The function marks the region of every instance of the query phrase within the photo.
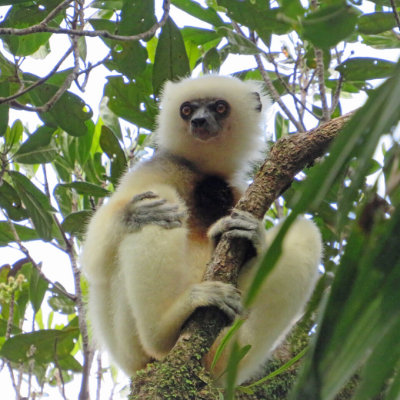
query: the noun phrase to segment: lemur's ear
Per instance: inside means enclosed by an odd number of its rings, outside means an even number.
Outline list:
[[[256,105],[255,109],[257,112],[261,112],[262,110],[262,105],[260,96],[258,92],[252,92],[251,94],[258,102],[257,107]]]

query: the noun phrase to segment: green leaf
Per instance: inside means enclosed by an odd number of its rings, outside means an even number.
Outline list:
[[[26,5],[14,6],[9,9],[3,21],[0,25],[1,28],[9,28],[22,29],[30,27],[39,23],[52,11],[50,7],[43,7],[28,2]],[[52,34],[50,33],[35,33],[30,35],[18,36],[9,35],[2,38],[6,45],[8,50],[15,56],[26,56],[34,54],[42,46],[47,42]],[[63,18],[63,14],[61,14],[48,23],[49,26],[54,28],[59,26]]]
[[[70,135],[78,137],[84,135],[88,132],[88,128],[85,122],[93,116],[92,111],[85,111],[86,106],[84,101],[72,92],[66,91],[54,105],[49,112],[40,114],[40,117],[44,119],[50,117],[56,124]],[[42,106],[48,102],[55,94],[59,88],[58,86],[45,83],[37,87],[30,92],[29,93],[33,103],[36,106]]]
[[[67,188],[57,185],[54,189],[53,193],[54,197],[56,200],[59,207],[61,213],[64,217],[69,214],[71,213],[73,196],[71,191]]]
[[[26,211],[22,206],[22,203],[20,198],[15,190],[7,181],[3,180],[3,184],[0,187],[0,207],[6,210],[7,214],[12,220],[16,221],[20,221],[28,218],[28,215]]]
[[[282,137],[289,134],[289,120],[284,118],[280,112],[277,112],[275,118],[275,130],[276,140],[278,140]]]
[[[280,35],[287,33],[293,29],[292,25],[282,21],[283,20],[277,18],[279,15],[284,13],[284,9],[280,8],[276,8],[270,9],[269,2],[265,1],[258,2],[234,0],[218,0],[218,5],[225,7],[228,11],[226,15],[232,20],[237,22],[257,32],[259,36],[268,47],[270,43],[272,33]]]
[[[155,12],[154,1],[139,1],[133,2],[129,0],[124,0],[123,6],[121,12],[121,20],[118,29],[119,35],[128,36],[139,34],[147,31],[157,22]],[[148,37],[144,41],[150,40],[152,37]]]
[[[0,246],[3,247],[8,245],[8,244],[16,241],[13,234],[8,222],[4,221],[0,221]],[[22,225],[14,224],[14,227],[21,241],[27,241],[38,240],[40,239],[37,233],[34,229],[29,228]]]
[[[254,393],[254,391],[253,390],[248,388],[248,387],[241,386],[237,386],[236,385],[235,390],[249,395],[253,395]]]
[[[362,35],[362,43],[375,49],[395,49],[400,47],[400,42],[395,32],[393,31],[387,31],[377,35]]]
[[[58,186],[66,188],[73,189],[79,194],[81,195],[85,195],[97,197],[106,197],[110,195],[111,193],[107,190],[99,186],[90,183],[84,182],[80,182],[77,181],[69,183],[56,185]]]
[[[58,363],[61,369],[71,371],[77,373],[81,373],[82,371],[82,366],[73,356],[69,354],[64,358],[60,359]]]
[[[258,48],[256,44],[241,35],[234,32],[232,30],[225,27],[220,27],[222,28],[218,28],[217,33],[222,36],[227,38],[230,44],[230,50],[229,48],[230,53],[252,55],[257,54],[262,51]]]
[[[30,1],[26,0],[0,0],[0,6],[13,5],[24,3],[28,3]]]
[[[31,218],[37,232],[44,241],[50,241],[52,238],[52,232],[53,218],[51,213],[58,212],[51,205],[46,195],[37,188],[27,177],[16,171],[10,171],[9,174],[13,181],[15,187],[27,210],[27,211]]]
[[[239,329],[243,324],[246,321],[243,319],[239,319],[234,322],[234,323],[230,328],[221,341],[215,353],[211,368],[212,369],[214,368],[222,353],[232,339],[234,335]]]
[[[86,62],[87,54],[87,48],[86,39],[84,36],[80,36],[78,40],[78,50],[80,58],[85,62]]]
[[[258,386],[275,377],[279,375],[288,369],[299,360],[307,353],[308,349],[309,348],[305,348],[299,353],[294,357],[279,368],[274,371],[263,378],[247,386],[246,388],[250,388],[256,386]]]
[[[323,320],[318,325],[318,336],[297,387],[294,392],[293,399],[331,399],[382,339],[388,331],[400,318],[400,293],[397,288],[400,277],[400,209],[396,206],[389,220],[376,220],[372,231],[367,235],[355,223],[350,234],[346,238],[345,252],[335,278]],[[400,65],[397,65],[393,76],[375,90],[366,103],[348,123],[330,148],[330,154],[321,166],[317,166],[310,171],[301,196],[289,217],[309,207],[320,204],[334,181],[352,158],[358,157],[357,169],[352,172],[350,186],[346,188],[343,199],[339,205],[339,231],[343,230],[343,222],[364,184],[365,175],[382,133],[386,132],[399,120]]]
[[[119,140],[123,141],[123,139],[120,125],[118,117],[109,109],[107,104],[109,100],[107,97],[103,97],[101,102],[100,105],[100,117],[105,125],[113,131],[115,135]]]
[[[158,111],[154,101],[150,96],[153,92],[151,87],[150,93],[146,83],[141,79],[137,79],[136,82],[125,83],[122,77],[108,77],[108,82],[105,87],[105,94],[109,99],[107,105],[114,114],[138,126],[149,130],[153,130],[155,125],[155,118]]]
[[[189,0],[172,0],[172,4],[178,8],[193,16],[214,26],[217,27],[223,26],[225,24],[221,18],[215,10],[211,7],[205,8],[196,2]]]
[[[9,108],[10,108],[8,104],[1,104],[0,107],[0,137],[4,136],[7,130],[9,117]],[[10,85],[8,82],[4,82],[0,84],[0,97],[5,98],[9,96],[10,94]],[[2,73],[1,66],[1,62],[0,65],[0,73]]]
[[[8,322],[8,321],[2,318],[0,318],[0,337],[5,336],[7,328]],[[11,334],[13,334],[13,335],[21,333],[22,331],[21,329],[13,324],[11,324]]]
[[[210,42],[219,38],[219,36],[216,31],[212,30],[199,28],[195,27],[185,27],[181,30],[182,36],[185,42],[189,40],[197,45],[202,45]]]
[[[41,330],[39,331],[16,335],[6,341],[0,351],[0,355],[13,362],[22,363],[33,359],[39,363],[45,363],[54,362],[56,357],[60,360],[63,358],[68,356],[74,347],[73,337],[73,333],[59,330]]]
[[[47,290],[48,286],[48,282],[43,279],[39,274],[36,268],[33,268],[32,271],[29,283],[29,299],[34,310],[35,314],[39,311],[45,294]],[[38,267],[41,267],[40,263]]]
[[[238,343],[234,341],[231,351],[228,362],[226,371],[227,375],[226,381],[225,400],[234,400],[234,392],[235,384],[238,368],[239,363],[249,351],[251,349],[251,345],[247,345],[240,348]]]
[[[164,25],[160,34],[155,56],[152,81],[153,83],[154,93],[159,94],[160,91],[164,83],[168,80],[173,81],[190,75],[190,69],[189,62],[182,35],[178,27],[176,26],[171,17],[169,17],[168,22]]]
[[[53,290],[53,296],[48,299],[48,303],[51,308],[55,311],[60,313],[68,315],[75,314],[75,303],[70,299],[65,296],[56,294],[55,294]]]
[[[92,120],[88,120],[85,122],[88,127],[88,131],[86,135],[74,139],[76,142],[76,157],[81,166],[84,166],[90,156],[90,151],[92,144],[95,128],[94,122]]]
[[[123,0],[111,0],[105,1],[101,0],[99,1],[95,1],[91,3],[90,2],[90,7],[93,8],[103,9],[110,10],[121,10],[123,5]]]
[[[373,58],[353,58],[347,60],[335,68],[339,72],[344,75],[345,79],[349,81],[362,81],[370,79],[377,79],[386,78],[392,75],[396,67],[396,63],[385,60]]]
[[[397,323],[393,325],[383,337],[376,345],[364,366],[360,374],[362,378],[360,383],[357,388],[356,395],[352,398],[355,400],[367,400],[375,398],[379,393],[383,392],[389,378],[392,376],[396,366],[400,359],[400,344],[398,338],[398,334],[400,331],[400,318]]]
[[[358,13],[356,9],[344,3],[341,4],[329,6],[321,8],[302,19],[302,35],[303,39],[308,40],[317,47],[327,49],[334,46],[343,40],[344,40],[354,31],[357,20]]]
[[[16,120],[15,120],[10,130],[7,130],[6,134],[5,135],[5,141],[8,146],[11,147],[16,144],[21,140],[23,131],[23,126],[22,122],[18,119]]]
[[[70,182],[71,180],[72,172],[73,174],[72,169],[68,163],[65,158],[59,155],[60,156],[57,156],[52,165],[55,169],[60,179],[65,182]]]
[[[85,230],[90,218],[93,214],[93,212],[88,210],[83,210],[85,211],[80,211],[72,213],[66,216],[61,225],[64,231],[75,236],[81,237],[85,232]]]
[[[397,26],[394,16],[392,12],[374,12],[376,13],[365,14],[361,15],[358,19],[357,26],[358,24],[358,31],[363,34],[378,34],[392,29]]]
[[[43,164],[51,162],[55,159],[59,151],[53,135],[56,129],[45,125],[40,127],[23,143],[13,157],[18,163],[29,164]]]
[[[398,400],[398,399],[400,395],[400,374],[397,373],[394,377],[394,378],[388,391],[387,390],[387,394],[384,398],[384,400]],[[398,368],[395,369],[398,371]]]
[[[112,131],[107,126],[103,125],[101,131],[100,141],[100,145],[102,149],[107,155],[110,160],[111,164],[111,172],[110,181],[115,185],[118,183],[122,175],[127,169],[127,164],[125,154],[118,140]]]
[[[148,57],[146,48],[142,46],[139,41],[121,41],[117,46],[114,44],[111,58],[103,64],[111,71],[116,70],[132,80],[138,77],[147,67],[146,61]]]
[[[214,47],[207,51],[205,55],[204,54],[202,62],[203,64],[203,71],[206,73],[210,73],[210,71],[214,71],[218,72],[221,66],[221,60],[220,55],[217,49]]]

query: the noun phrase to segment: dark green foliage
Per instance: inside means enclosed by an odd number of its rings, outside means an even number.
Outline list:
[[[95,39],[81,36],[78,41],[81,74],[74,83],[73,55],[46,81],[21,96],[19,91],[29,89],[54,67],[45,59],[55,49],[50,47],[50,31],[24,35],[1,35],[0,76],[0,253],[7,246],[19,249],[19,240],[30,249],[30,242],[45,241],[49,247],[62,249],[63,259],[68,257],[78,278],[79,270],[77,259],[89,218],[114,190],[124,172],[142,158],[152,146],[151,133],[155,129],[159,96],[166,81],[189,76],[192,72],[215,73],[225,68],[225,62],[237,55],[261,55],[273,87],[283,99],[293,111],[294,95],[298,100],[295,116],[299,121],[306,112],[300,102],[307,98],[306,107],[317,116],[323,116],[319,78],[328,90],[328,104],[341,87],[338,104],[331,114],[332,119],[342,115],[343,99],[366,91],[369,99],[329,149],[329,155],[299,176],[267,213],[266,227],[271,227],[278,217],[289,215],[283,229],[270,248],[246,299],[249,305],[278,258],[284,232],[298,213],[309,213],[320,229],[325,244],[324,271],[304,314],[286,344],[291,346],[289,358],[281,354],[267,364],[264,376],[276,370],[303,350],[309,330],[316,327],[302,371],[297,363],[278,375],[257,386],[233,387],[236,364],[249,348],[237,349],[228,368],[231,381],[230,393],[216,390],[196,361],[208,350],[203,345],[169,364],[155,364],[149,367],[155,375],[167,377],[156,389],[144,371],[139,373],[135,382],[146,382],[149,398],[209,399],[233,395],[239,399],[348,400],[398,400],[400,392],[400,349],[398,337],[400,328],[400,212],[400,146],[393,129],[400,117],[400,65],[373,54],[368,57],[341,51],[358,42],[373,49],[400,49],[397,25],[389,0],[373,0],[375,11],[366,14],[356,1],[333,0],[307,3],[299,0],[207,0],[204,5],[192,0],[172,0],[171,16],[161,29],[140,41],[129,41],[101,38],[111,54],[102,64],[111,72],[93,111],[76,88],[93,79],[91,68],[105,56],[96,54],[92,47]],[[87,282],[83,277],[72,294],[68,294],[65,282],[49,284],[43,277],[41,259],[34,260],[21,253],[22,258],[9,264],[0,257],[0,321],[0,358],[8,359],[16,377],[22,370],[25,382],[32,373],[38,385],[60,386],[60,370],[65,384],[87,373],[75,357],[84,348],[76,294],[80,289],[85,302],[88,294]],[[155,16],[155,2],[146,0],[104,0],[85,3],[84,16],[93,29],[126,36],[142,34],[160,20],[160,9]],[[0,0],[0,6],[9,6],[3,16],[0,28],[25,29],[39,24],[63,0]],[[14,109],[46,106],[67,80],[66,90],[47,112],[36,113],[42,122],[32,128],[22,112],[16,120]],[[293,125],[280,109],[274,116],[275,141],[294,132]],[[71,27],[74,11],[72,2],[48,23],[49,28]],[[264,82],[261,73],[254,65],[235,68],[234,76]],[[32,73],[23,57],[30,57],[43,63],[43,73]],[[201,21],[202,26],[190,26],[176,15],[176,9]],[[316,48],[322,49],[324,68],[322,79],[317,74]],[[377,171],[382,176],[381,183],[370,185],[366,178]],[[318,126],[318,119],[303,118],[306,129]],[[373,156],[384,134],[385,139],[378,162]],[[65,270],[65,262],[54,259],[53,271]],[[54,314],[64,319],[65,324],[52,323]],[[3,102],[10,95],[16,95],[14,102]],[[375,79],[387,80],[377,88]],[[136,126],[127,128],[120,118]],[[34,332],[29,309],[35,316]],[[89,29],[78,21],[76,28]]]

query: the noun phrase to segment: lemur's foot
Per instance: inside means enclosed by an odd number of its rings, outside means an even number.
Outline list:
[[[234,320],[238,315],[243,314],[244,310],[241,300],[241,292],[232,285],[220,282],[212,281],[209,281],[194,285],[190,297],[196,307],[207,306],[215,306],[221,309],[230,319]]]
[[[166,199],[159,198],[159,196],[149,190],[148,192],[135,195],[125,208],[123,219],[123,223],[134,231],[138,230],[148,225],[156,225],[166,229],[170,229],[177,228],[182,226],[182,221],[187,214],[183,211],[179,211],[179,204],[169,204]],[[145,200],[157,199],[153,201],[145,201]]]
[[[257,253],[259,253],[265,245],[265,231],[262,222],[256,219],[253,215],[248,212],[236,210],[232,215],[222,218],[212,226],[209,232],[209,236],[211,239],[215,248],[224,233],[231,237],[248,239],[254,247]]]

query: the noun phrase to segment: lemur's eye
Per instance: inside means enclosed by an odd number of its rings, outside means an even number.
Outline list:
[[[181,105],[180,112],[182,117],[187,117],[191,115],[193,111],[193,110],[192,106],[188,103],[184,103]]]
[[[222,114],[226,112],[228,109],[228,104],[224,101],[218,101],[216,104],[215,109],[218,114]]]
[[[190,115],[191,111],[192,111],[190,107],[188,106],[184,106],[186,107],[182,108],[182,114],[186,115],[186,116]]]

